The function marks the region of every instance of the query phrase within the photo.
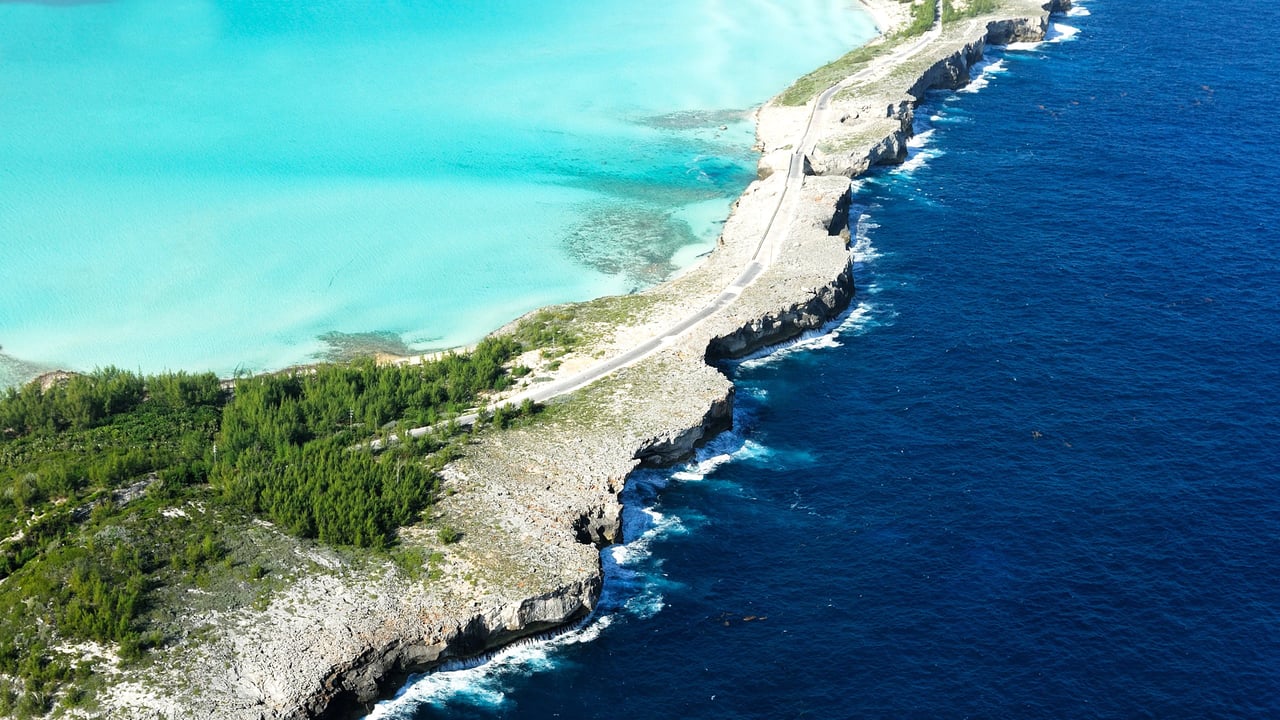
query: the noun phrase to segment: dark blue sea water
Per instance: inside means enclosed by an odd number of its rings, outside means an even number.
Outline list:
[[[482,668],[427,677],[379,715],[419,718],[1280,718],[1280,250],[1277,246],[1280,116],[1270,99],[1280,55],[1266,29],[1280,24],[1276,3],[1199,0],[1147,3],[1095,0],[1088,14],[1059,19],[1079,31],[1071,40],[994,53],[976,92],[941,93],[921,111],[923,140],[906,168],[878,173],[857,188],[859,305],[835,333],[732,368],[739,385],[738,427],[706,449],[699,464],[637,477],[630,494],[630,545],[605,551],[611,580],[594,624],[556,641],[514,650]]]

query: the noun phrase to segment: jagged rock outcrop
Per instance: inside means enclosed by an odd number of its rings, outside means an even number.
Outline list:
[[[390,634],[382,645],[369,644],[359,656],[337,665],[320,684],[321,690],[308,698],[306,703],[284,716],[290,720],[345,718],[361,711],[399,685],[410,675],[428,670],[450,659],[476,655],[518,639],[569,623],[588,614],[599,596],[601,577],[590,576],[580,581],[509,604],[493,606],[435,632],[417,637]]]
[[[962,87],[971,81],[970,68],[982,58],[985,45],[983,38],[979,38],[964,44],[961,48],[939,60],[925,70],[907,92],[914,98],[916,103],[922,102],[930,89],[954,89]]]
[[[664,432],[643,442],[634,454],[635,458],[646,464],[655,465],[668,465],[690,456],[702,442],[732,426],[733,398],[733,391],[731,387],[729,392],[724,398],[713,401],[700,424],[696,426]]]
[[[707,359],[712,362],[746,356],[767,347],[788,341],[810,330],[821,327],[845,309],[853,298],[852,272],[847,267],[835,281],[819,287],[804,288],[802,292],[808,296],[778,310],[757,318],[733,332],[713,339],[707,349]]]
[[[1039,18],[1025,17],[993,21],[988,24],[985,40],[988,45],[1005,45],[1016,42],[1032,42],[1044,37],[1047,27],[1047,18]]]
[[[759,280],[744,291],[733,313],[728,314],[709,328],[707,338],[699,340],[706,362],[713,364],[723,360],[743,357],[767,347],[784,343],[806,332],[823,326],[846,309],[854,297],[854,286],[848,251],[849,236],[847,230],[850,183],[844,176],[809,176],[804,179],[792,210],[787,250]]]
[[[1036,42],[1045,38],[1048,27],[1050,13],[1065,13],[1073,7],[1072,0],[1051,0],[1043,6],[1044,12],[1034,16],[1017,17],[1000,19],[988,23],[985,41],[987,45],[1005,45],[1016,42]]]
[[[1032,15],[976,26],[973,36],[949,42],[940,58],[925,58],[913,80],[882,81],[868,97],[837,98],[809,156],[799,191],[788,194],[785,176],[768,158],[789,158],[793,133],[761,138],[766,154],[760,177],[736,203],[719,250],[700,268],[661,290],[679,318],[706,305],[750,262],[763,230],[775,216],[787,217],[788,233],[763,274],[730,305],[663,349],[554,405],[537,425],[482,437],[475,448],[445,470],[445,495],[436,510],[464,539],[444,549],[431,539],[405,538],[413,547],[442,549],[441,580],[410,580],[390,565],[377,572],[340,569],[304,578],[272,601],[267,611],[201,619],[226,630],[207,645],[192,643],[175,647],[188,669],[201,674],[198,689],[175,682],[168,696],[137,685],[103,705],[111,718],[171,716],[266,720],[344,717],[395,688],[409,673],[424,671],[450,659],[475,655],[584,617],[599,600],[602,578],[598,548],[622,540],[620,493],[629,474],[642,463],[676,462],[732,422],[733,383],[709,363],[750,354],[824,325],[850,305],[854,292],[846,231],[849,178],[905,156],[915,105],[929,88],[962,86],[987,42],[1039,39],[1047,19]],[[1070,2],[1053,0],[1058,10]]]

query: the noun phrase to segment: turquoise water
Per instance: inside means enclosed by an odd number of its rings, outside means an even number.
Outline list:
[[[592,622],[555,640],[510,649],[485,666],[428,675],[372,715],[381,720],[822,719],[1249,720],[1280,717],[1280,248],[1273,189],[1280,181],[1280,156],[1270,147],[1280,128],[1266,87],[1280,61],[1280,48],[1263,29],[1280,24],[1280,5],[1258,1],[1228,7],[1214,0],[1150,3],[1095,0],[1056,20],[1057,42],[992,50],[969,92],[936,92],[916,113],[918,133],[906,166],[876,171],[856,184],[852,209],[857,300],[851,314],[827,335],[728,368],[736,383],[734,430],[713,440],[688,467],[638,472],[627,480],[624,544],[603,551],[606,585]]]
[[[732,201],[755,175],[749,111],[796,77],[872,37],[873,25],[851,0],[625,2],[614,0],[443,2],[122,1],[95,3],[0,3],[0,384],[7,384],[42,367],[259,370],[305,361],[324,351],[324,333],[383,333],[415,350],[464,343],[536,306],[635,290],[663,278],[711,247]]]

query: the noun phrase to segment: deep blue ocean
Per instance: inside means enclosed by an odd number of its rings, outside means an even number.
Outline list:
[[[628,492],[629,544],[604,552],[610,575],[601,609],[588,626],[554,641],[520,647],[479,668],[427,676],[376,714],[412,718],[1280,718],[1280,250],[1277,246],[1280,116],[1270,99],[1280,54],[1266,29],[1280,24],[1276,3],[1200,0],[1148,3],[1096,0],[1060,22],[1059,42],[992,52],[975,91],[935,94],[920,111],[920,138],[906,167],[878,172],[856,187],[857,306],[831,334],[729,368],[739,384],[737,427],[704,450],[697,464],[636,476]]]

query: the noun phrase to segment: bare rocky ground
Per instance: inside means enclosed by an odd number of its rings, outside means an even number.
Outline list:
[[[588,615],[599,596],[602,578],[598,548],[621,540],[619,492],[637,464],[674,462],[730,423],[734,386],[707,360],[742,355],[820,326],[841,312],[852,299],[847,236],[838,231],[850,178],[878,163],[902,160],[913,107],[928,87],[962,85],[986,41],[1036,40],[1043,36],[1048,13],[1034,0],[1004,0],[998,14],[957,22],[926,50],[837,94],[821,119],[807,177],[788,196],[790,230],[765,272],[731,305],[644,359],[554,403],[531,426],[479,433],[446,472],[445,498],[432,509],[431,528],[450,527],[458,538],[446,544],[427,524],[402,531],[402,563],[354,558],[308,546],[280,535],[275,540],[295,555],[293,579],[258,603],[191,614],[184,638],[163,649],[145,673],[114,676],[94,715],[115,718],[339,718],[393,689],[410,672],[426,669],[446,659],[473,655]],[[587,343],[552,362],[538,362],[526,384],[573,372],[666,331],[673,323],[705,306],[735,279],[754,254],[786,184],[787,162],[813,108],[767,105],[758,112],[762,176],[737,201],[716,251],[700,266],[639,296],[595,301],[569,311]]]

